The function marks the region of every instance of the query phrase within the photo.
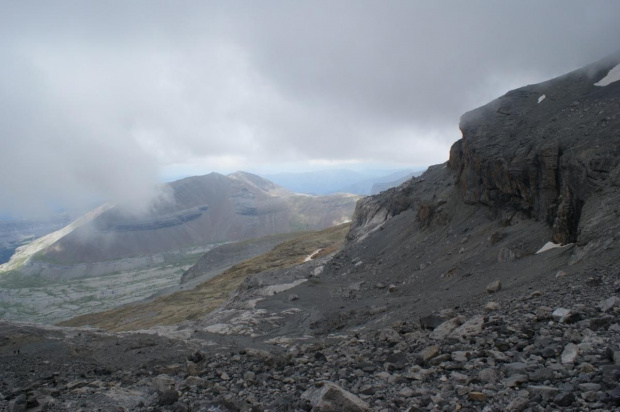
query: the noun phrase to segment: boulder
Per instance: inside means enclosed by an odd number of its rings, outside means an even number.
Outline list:
[[[487,285],[486,289],[487,293],[492,294],[500,291],[502,287],[501,282],[498,280],[494,281]]]
[[[620,297],[616,296],[613,296],[599,303],[598,307],[602,312],[606,312],[615,307],[620,307]]]
[[[332,412],[336,411],[347,412],[363,412],[370,411],[369,405],[361,399],[331,382],[320,382],[318,386],[311,387],[302,394],[302,399],[308,400],[312,406],[312,412]]]
[[[481,333],[483,328],[484,322],[484,316],[475,316],[464,323],[449,334],[450,337],[459,338],[475,336]]]
[[[168,390],[171,390],[175,388],[175,381],[168,375],[163,374],[157,376],[153,378],[151,384],[154,389],[162,393]]]
[[[568,343],[565,347],[561,355],[561,360],[562,364],[574,364],[577,357],[579,353],[579,347],[572,343]]]
[[[440,350],[439,346],[435,345],[434,345],[427,347],[420,352],[420,355],[423,361],[426,362],[440,354]]]
[[[434,329],[430,334],[430,338],[438,340],[443,340],[449,335],[464,322],[465,318],[460,315],[444,322]]]

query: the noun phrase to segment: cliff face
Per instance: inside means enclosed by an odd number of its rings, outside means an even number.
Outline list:
[[[468,205],[482,204],[489,207],[496,215],[509,216],[517,214],[544,222],[552,229],[552,242],[564,244],[576,242],[580,245],[614,236],[617,231],[617,209],[611,206],[618,201],[617,187],[620,181],[620,80],[604,86],[595,85],[620,63],[620,53],[594,64],[549,81],[514,90],[488,104],[463,115],[459,124],[463,137],[452,146],[448,167],[454,174],[455,194]],[[419,208],[419,201],[425,197],[413,184],[405,184],[396,190],[360,201],[356,209],[350,238],[357,238],[360,234],[380,225],[382,221],[410,207]]]
[[[468,203],[481,203],[493,207],[509,207],[546,222],[553,227],[553,241],[564,244],[578,241],[584,205],[592,195],[613,184],[612,175],[617,175],[620,137],[620,82],[604,86],[594,85],[620,62],[620,57],[616,56],[544,83],[524,87],[510,92],[487,105],[467,113],[461,118],[460,127],[464,137],[451,148],[450,165],[457,173],[457,186],[462,199]]]

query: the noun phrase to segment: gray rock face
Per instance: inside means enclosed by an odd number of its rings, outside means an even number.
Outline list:
[[[553,242],[565,244],[578,241],[580,226],[606,222],[617,228],[617,222],[613,222],[613,211],[592,210],[586,205],[600,185],[609,186],[615,185],[615,178],[619,173],[620,148],[615,144],[620,127],[617,98],[617,84],[605,89],[593,84],[619,62],[620,56],[616,55],[595,64],[541,84],[533,85],[514,90],[486,105],[463,115],[460,122],[463,138],[454,144],[450,153],[450,165],[457,173],[458,189],[463,200],[469,203],[482,203],[493,208],[509,207],[546,222],[553,227]],[[543,93],[548,97],[542,103],[536,102]]]

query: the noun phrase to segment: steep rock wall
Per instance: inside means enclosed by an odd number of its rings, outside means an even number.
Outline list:
[[[460,122],[463,138],[455,143],[450,152],[449,166],[457,172],[457,189],[465,203],[481,203],[494,208],[508,207],[547,222],[553,229],[553,242],[565,244],[578,241],[583,208],[590,198],[610,184],[609,174],[617,168],[620,157],[620,81],[604,87],[595,86],[620,60],[619,55],[547,82],[514,90],[486,105],[463,115]]]
[[[594,85],[607,75],[620,61],[620,52],[591,65],[543,83],[528,86],[512,91],[488,104],[463,115],[460,122],[463,137],[452,146],[446,172],[437,173],[441,165],[431,168],[420,178],[407,182],[399,187],[358,201],[348,240],[358,239],[381,226],[384,221],[410,208],[417,209],[418,219],[433,215],[440,199],[456,196],[468,204],[481,204],[502,215],[518,214],[545,222],[553,229],[552,241],[563,244],[576,242],[581,246],[593,241],[603,243],[620,236],[616,204],[620,201],[617,188],[620,181],[620,80],[603,87]],[[453,183],[451,190],[437,189],[438,176]],[[443,214],[442,220],[450,219]]]

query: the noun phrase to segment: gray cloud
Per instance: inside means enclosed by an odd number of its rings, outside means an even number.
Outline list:
[[[98,197],[138,204],[148,199],[162,169],[224,170],[274,168],[284,164],[319,165],[359,162],[420,166],[445,160],[449,145],[459,137],[458,118],[463,113],[515,87],[559,75],[618,50],[620,3],[616,1],[552,1],[538,2],[452,1],[430,2],[397,1],[243,2],[81,2],[73,1],[3,4],[0,16],[0,184],[0,210],[32,212],[45,208],[51,202],[81,204]]]

